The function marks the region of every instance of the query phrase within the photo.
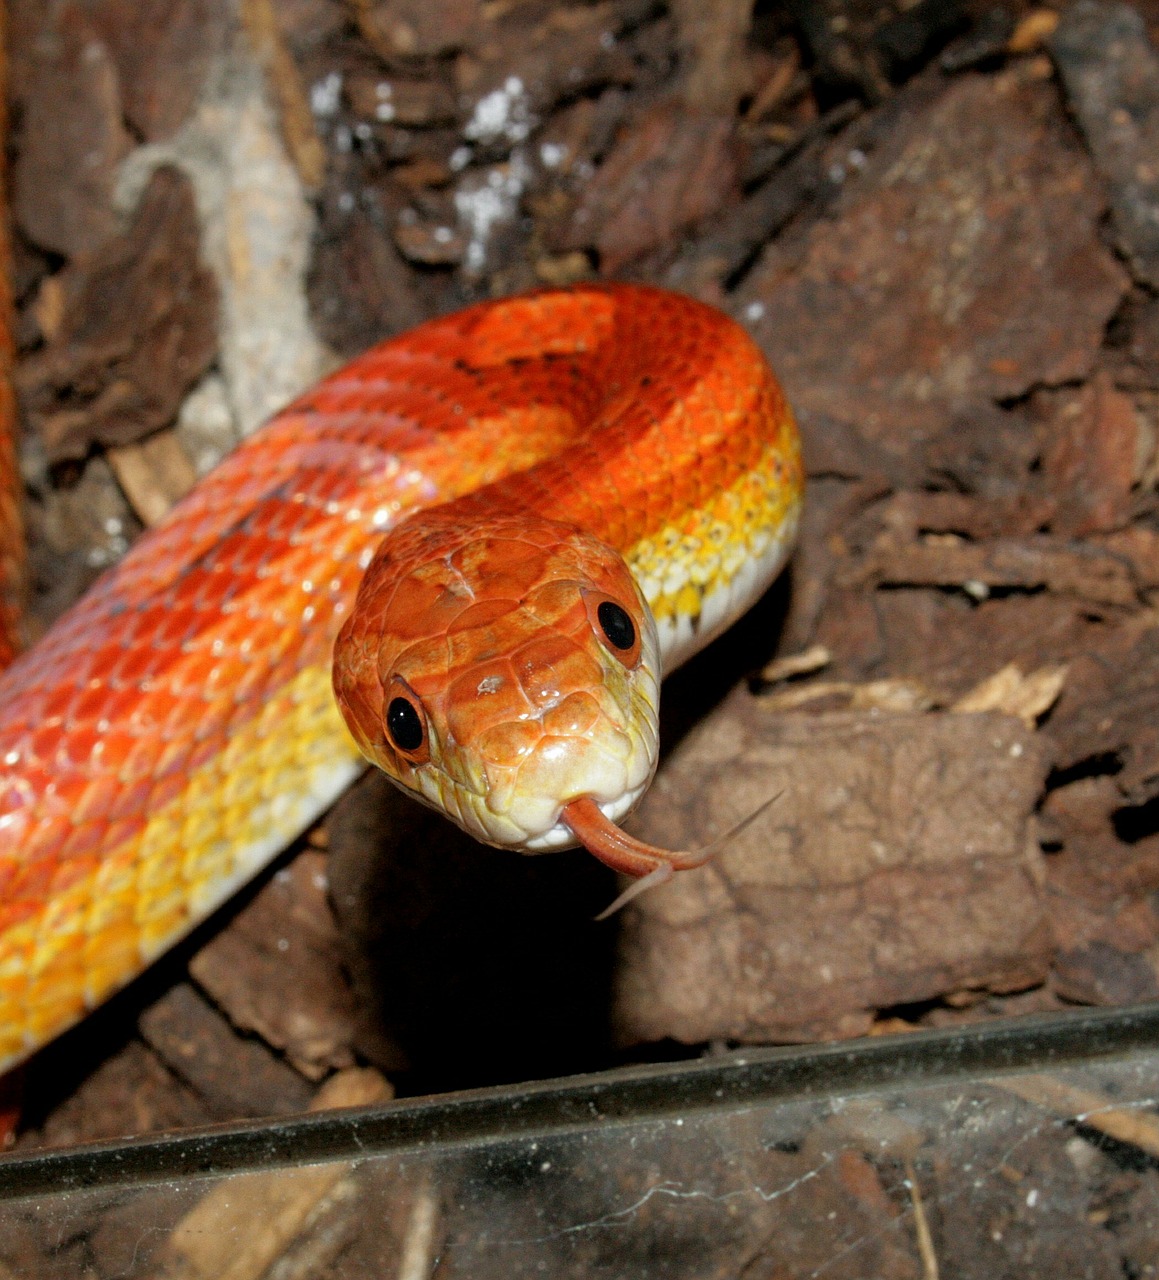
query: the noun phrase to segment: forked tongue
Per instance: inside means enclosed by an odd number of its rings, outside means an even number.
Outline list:
[[[637,879],[596,920],[604,920],[645,891],[668,880],[675,871],[691,869],[704,865],[725,845],[738,835],[776,801],[781,794],[777,792],[729,830],[697,852],[665,850],[635,838],[610,821],[591,797],[580,797],[564,805],[560,816],[583,846],[598,859],[613,869]]]
[[[616,871],[633,877],[637,880],[595,919],[602,920],[614,913],[642,892],[669,879],[674,871],[690,869],[703,865],[714,855],[715,846],[711,845],[701,852],[671,851],[651,845],[632,836],[610,821],[591,797],[576,798],[562,808],[561,817],[582,845],[598,859]]]

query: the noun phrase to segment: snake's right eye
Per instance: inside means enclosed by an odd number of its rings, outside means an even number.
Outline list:
[[[414,765],[424,763],[429,757],[429,741],[425,712],[419,699],[401,678],[395,677],[390,686],[386,700],[385,725],[390,742],[401,755]]]

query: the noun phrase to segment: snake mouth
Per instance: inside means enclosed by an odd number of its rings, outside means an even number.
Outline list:
[[[707,862],[714,852],[711,846],[700,852],[671,851],[649,844],[630,835],[611,821],[591,796],[581,796],[565,804],[559,816],[580,843],[599,860],[615,870],[635,878],[651,876],[659,871],[664,879],[673,871],[696,868]]]

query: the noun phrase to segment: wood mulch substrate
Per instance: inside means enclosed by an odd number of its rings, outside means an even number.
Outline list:
[[[36,596],[31,631],[41,629],[241,435],[341,358],[429,316],[517,289],[612,277],[656,282],[719,304],[749,328],[781,375],[802,425],[810,487],[801,545],[790,572],[740,626],[668,682],[663,765],[635,829],[671,847],[705,844],[771,800],[712,864],[642,897],[613,922],[591,922],[616,891],[609,875],[580,853],[530,861],[480,849],[368,777],[259,884],[27,1072],[21,1148],[304,1109],[331,1078],[370,1064],[406,1093],[542,1077],[732,1044],[803,1041],[1159,997],[1159,8],[1080,0],[1057,9],[941,0],[875,5],[835,0],[551,3],[532,0],[12,0],[13,193],[24,460]]]

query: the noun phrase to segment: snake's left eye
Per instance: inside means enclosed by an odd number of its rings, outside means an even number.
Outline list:
[[[611,597],[591,593],[584,596],[589,621],[594,631],[606,648],[628,668],[632,668],[638,663],[640,655],[640,641],[639,630],[629,611],[619,602]]]
[[[413,764],[423,764],[429,757],[429,737],[425,712],[421,702],[404,680],[396,676],[390,683],[385,701],[385,725],[388,738],[399,754]]]

